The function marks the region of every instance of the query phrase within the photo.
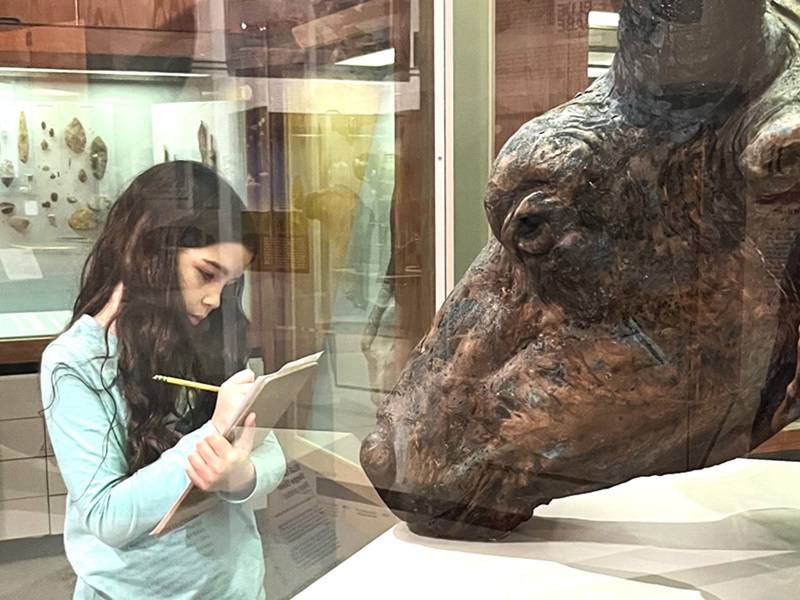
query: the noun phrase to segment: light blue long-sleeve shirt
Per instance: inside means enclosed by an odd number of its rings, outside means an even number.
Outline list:
[[[41,363],[41,390],[46,422],[54,453],[68,492],[64,530],[65,553],[78,578],[73,599],[102,598],[152,598],[162,600],[215,599],[246,600],[264,598],[264,555],[250,500],[274,490],[283,478],[286,465],[283,453],[272,432],[250,454],[256,473],[255,487],[249,497],[235,500],[226,497],[209,511],[157,539],[148,534],[190,483],[186,471],[189,455],[200,440],[216,430],[211,422],[188,434],[153,463],[126,477],[128,468],[125,454],[126,426],[126,404],[116,385],[103,392],[102,380],[108,388],[116,373],[116,339],[109,334],[110,360],[102,361],[106,351],[104,328],[90,316],[85,315],[46,348]]]

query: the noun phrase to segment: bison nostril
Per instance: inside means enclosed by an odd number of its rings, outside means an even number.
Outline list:
[[[376,489],[390,489],[394,483],[396,474],[396,460],[393,445],[380,431],[376,431],[365,438],[361,446],[360,455],[360,461],[366,473]]]

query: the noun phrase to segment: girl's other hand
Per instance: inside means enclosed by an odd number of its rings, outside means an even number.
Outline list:
[[[211,419],[218,432],[222,433],[228,430],[234,423],[234,419],[241,409],[243,398],[249,391],[255,379],[254,371],[246,369],[236,373],[223,383],[218,393],[216,407]]]
[[[255,414],[251,412],[246,419],[244,425],[237,439],[232,444],[223,436],[217,433],[208,436],[197,444],[195,451],[190,454],[187,474],[194,485],[207,492],[218,491],[236,494],[246,494],[254,487],[255,469],[250,457],[254,440]]]

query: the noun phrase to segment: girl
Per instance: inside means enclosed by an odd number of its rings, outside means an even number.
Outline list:
[[[272,433],[252,451],[254,415],[249,415],[240,438],[231,444],[217,432],[225,427],[255,377],[251,371],[240,371],[224,382],[218,395],[153,382],[153,374],[167,374],[202,381],[220,381],[246,364],[246,322],[241,307],[242,273],[254,256],[255,240],[240,199],[229,185],[200,163],[181,161],[160,164],[139,175],[111,208],[103,230],[85,264],[69,328],[47,347],[42,359],[42,395],[47,426],[58,465],[68,491],[64,533],[66,555],[78,577],[73,598],[263,599],[264,555],[249,499],[275,490],[285,472],[285,457]],[[158,539],[148,535],[190,482],[223,498],[215,507]]]

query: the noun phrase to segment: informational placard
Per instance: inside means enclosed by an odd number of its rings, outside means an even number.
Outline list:
[[[42,279],[43,275],[39,264],[33,251],[29,249],[0,249],[0,262],[8,279],[14,281],[19,280]]]

